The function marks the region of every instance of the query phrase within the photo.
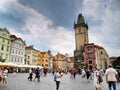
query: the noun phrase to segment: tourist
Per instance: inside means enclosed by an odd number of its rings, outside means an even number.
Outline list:
[[[102,90],[101,87],[99,79],[100,71],[99,72],[95,66],[94,69],[94,86],[96,90]]]
[[[58,69],[56,75],[56,90],[58,90],[60,85],[61,78],[63,75],[63,74],[60,69]]]
[[[35,75],[34,82],[35,82],[36,78],[39,83],[40,81],[40,72],[39,67],[35,70]]]
[[[87,82],[91,81],[89,79],[90,75],[90,71],[87,69],[85,70],[86,74],[86,82]]]
[[[3,84],[2,82],[3,86],[7,86],[7,83],[8,71],[6,68],[3,68],[3,73],[2,77],[3,75],[2,80]]]
[[[109,66],[109,67],[106,71],[106,83],[108,83],[108,89],[111,90],[112,90],[112,86],[113,86],[113,90],[116,90],[116,83],[118,78],[118,74],[116,70],[110,65]]]
[[[32,81],[33,75],[33,70],[31,68],[29,71],[29,75],[28,80]]]
[[[84,69],[82,69],[82,82],[86,82],[86,73]]]
[[[70,72],[70,79],[73,79],[74,77],[74,68],[71,68],[69,72]]]

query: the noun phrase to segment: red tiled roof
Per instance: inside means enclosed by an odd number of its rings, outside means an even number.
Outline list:
[[[49,52],[47,52],[40,52],[40,54],[45,54]]]
[[[28,46],[26,46],[25,49],[34,49],[32,45]]]
[[[10,36],[12,39],[16,39],[18,38],[14,35],[10,35]]]
[[[96,45],[95,44],[95,48],[102,49],[104,49],[102,46]]]
[[[55,56],[58,58],[60,57],[63,58],[66,56],[62,54],[59,54],[59,53]]]

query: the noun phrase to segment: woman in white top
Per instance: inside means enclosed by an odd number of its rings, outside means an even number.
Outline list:
[[[102,90],[99,80],[99,75],[100,75],[99,71],[95,66],[94,69],[94,86],[96,90]]]
[[[64,75],[62,74],[60,69],[58,69],[56,75],[56,90],[58,90],[60,85],[61,77]]]
[[[3,69],[3,86],[7,86],[7,79],[8,75],[8,71],[5,67],[5,69]]]

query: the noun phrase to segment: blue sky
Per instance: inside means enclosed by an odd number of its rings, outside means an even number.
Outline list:
[[[81,13],[85,16],[85,21],[87,21],[89,28],[88,33],[89,31],[89,41],[90,43],[94,43],[98,45],[103,46],[107,52],[109,56],[120,56],[120,41],[119,43],[120,35],[120,0],[0,0],[0,28],[4,28],[5,27],[9,30],[11,34],[15,34],[16,36],[20,37],[24,40],[25,40],[27,45],[34,45],[35,48],[41,51],[46,51],[51,50],[54,56],[58,52],[63,53],[63,54],[67,53],[71,56],[73,56],[73,52],[75,48],[75,35],[73,26],[74,24],[74,20],[77,21],[78,14]]]

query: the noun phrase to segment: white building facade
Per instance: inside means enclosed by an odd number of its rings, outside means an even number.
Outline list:
[[[12,42],[11,43],[11,53],[10,62],[15,63],[20,65],[24,65],[25,63],[25,48],[26,44],[25,43],[21,38],[17,38],[15,35],[11,35]]]

